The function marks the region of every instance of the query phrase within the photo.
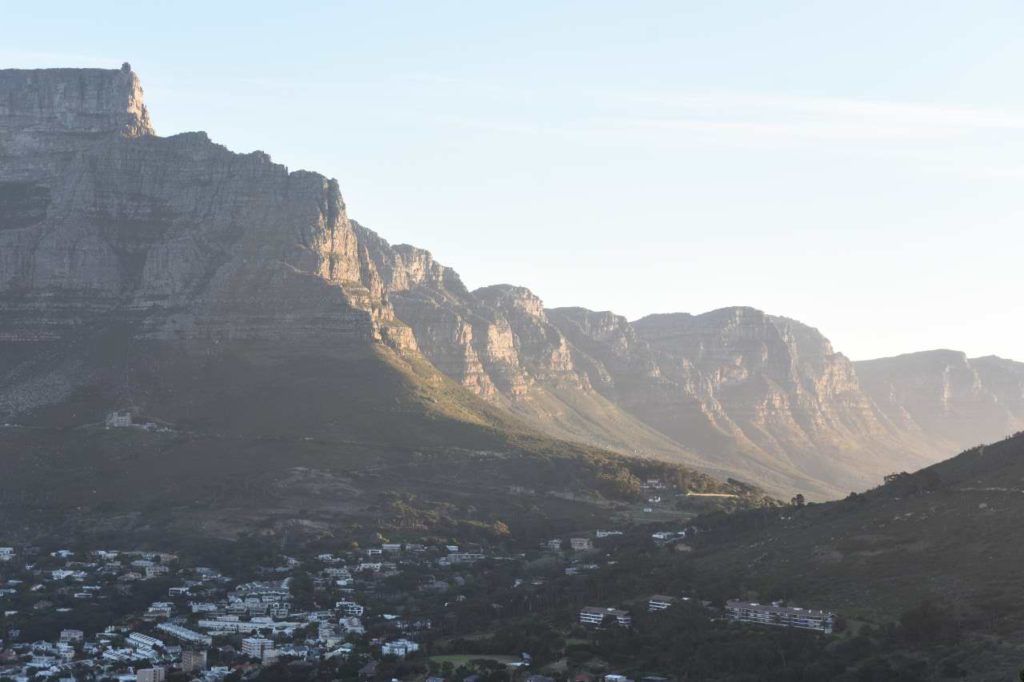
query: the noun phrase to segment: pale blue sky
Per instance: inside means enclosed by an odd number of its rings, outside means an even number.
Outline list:
[[[859,2],[462,2],[50,2],[43,6],[0,0],[0,67],[117,66],[128,59],[142,79],[154,123],[160,135],[199,129],[236,151],[264,150],[292,169],[308,168],[339,178],[351,216],[391,240],[423,246],[460,272],[470,287],[505,281],[529,286],[551,306],[580,305],[636,317],[655,312],[698,312],[729,305],[750,305],[812,323],[855,359],[940,347],[1024,359],[1024,86],[1024,5],[1018,0]]]

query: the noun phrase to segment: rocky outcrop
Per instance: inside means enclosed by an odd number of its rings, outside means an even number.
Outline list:
[[[154,134],[143,99],[143,91],[139,80],[126,62],[119,71],[86,69],[0,70],[0,130],[6,133],[33,134],[52,137],[96,133],[103,134],[114,133],[128,138]]]
[[[601,369],[591,376],[592,385],[653,428],[702,455],[728,474],[759,480],[776,490],[787,487],[820,497],[873,485],[897,462],[912,468],[925,462],[919,442],[903,439],[860,388],[852,365],[817,330],[789,319],[770,316],[750,308],[728,308],[700,315],[676,314],[651,316],[632,323],[612,314],[573,309],[548,311],[576,348],[582,349]]]
[[[889,419],[905,431],[917,433],[949,452],[996,440],[1024,429],[1024,364],[992,356],[970,359],[962,351],[936,350],[860,362],[854,366],[867,392]]]
[[[0,71],[0,336],[4,349],[0,371],[26,376],[23,358],[45,355],[91,330],[118,328],[124,343],[134,339],[206,346],[237,340],[282,340],[367,345],[379,342],[405,352],[415,349],[414,338],[384,299],[382,279],[357,239],[336,182],[312,172],[290,172],[263,153],[234,154],[197,132],[161,138],[153,134],[137,77],[128,70]],[[8,380],[3,397],[10,409],[22,410],[57,394],[27,390],[21,381]],[[60,367],[61,391],[73,391],[78,373]]]
[[[590,386],[592,362],[576,350],[548,317],[541,300],[526,288],[500,285],[469,291],[454,271],[437,263],[427,251],[406,245],[391,245],[370,230],[356,224],[357,233],[383,282],[385,293],[398,318],[411,327],[419,349],[432,364],[467,389],[551,435],[586,442],[629,452],[691,462],[700,458],[644,424]],[[588,363],[587,369],[577,364],[581,361]]]
[[[740,444],[771,461],[787,463],[811,479],[824,481],[835,487],[857,489],[876,482],[883,472],[897,463],[914,469],[928,461],[916,443],[905,441],[865,395],[850,361],[833,350],[829,341],[816,330],[789,319],[770,316],[751,308],[729,308],[696,316],[684,315],[651,316],[635,322],[637,331],[657,353],[664,372],[687,378],[688,385],[701,387],[706,393],[701,401],[710,422],[737,435]],[[700,383],[692,380],[693,371],[701,377]]]

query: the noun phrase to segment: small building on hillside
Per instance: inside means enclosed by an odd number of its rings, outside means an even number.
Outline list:
[[[654,595],[649,599],[648,606],[648,611],[653,612],[666,610],[678,601],[673,597],[664,595]]]
[[[607,607],[599,607],[587,606],[580,610],[579,615],[579,622],[584,625],[589,626],[601,626],[607,621],[621,627],[630,627],[632,624],[632,619],[628,611]]]
[[[587,551],[594,548],[593,542],[590,538],[584,537],[572,537],[570,540],[570,546],[573,551]]]
[[[788,627],[831,633],[833,628],[834,614],[826,611],[786,606],[776,603],[768,605],[731,600],[726,603],[726,612],[730,619],[741,622]]]
[[[132,426],[133,423],[131,411],[127,410],[121,411],[114,411],[108,414],[106,418],[106,428],[123,428]]]
[[[242,653],[246,656],[258,659],[262,659],[267,651],[273,648],[274,642],[270,639],[259,637],[251,637],[242,639]]]
[[[419,645],[415,642],[404,638],[384,643],[381,648],[381,654],[384,656],[391,655],[403,658],[409,654],[419,650]]]

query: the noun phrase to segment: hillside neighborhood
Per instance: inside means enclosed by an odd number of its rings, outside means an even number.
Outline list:
[[[175,553],[148,550],[66,549],[44,551],[37,547],[0,547],[0,606],[3,618],[0,679],[27,682],[35,680],[116,680],[123,682],[254,679],[274,665],[330,668],[364,679],[453,680],[521,679],[536,682],[566,678],[571,669],[564,663],[539,665],[530,650],[476,656],[449,653],[460,610],[472,604],[474,575],[508,575],[510,593],[541,591],[556,580],[580,580],[616,564],[624,530],[602,529],[543,541],[533,549],[512,553],[484,544],[385,542],[376,545],[282,557],[279,562],[249,566],[244,580]],[[689,595],[654,594],[616,605],[585,605],[559,626],[566,631],[632,630],[636,613],[660,614],[681,604],[695,604]],[[830,632],[831,614],[729,602],[720,617],[740,621]],[[641,542],[671,553],[695,528],[642,532]],[[576,678],[622,682],[628,678],[614,670],[576,671]],[[652,682],[671,678],[670,671],[653,671],[642,679]],[[551,567],[546,576],[518,569],[531,564]],[[97,622],[101,614],[110,614],[110,622]],[[697,607],[716,610],[706,601]]]

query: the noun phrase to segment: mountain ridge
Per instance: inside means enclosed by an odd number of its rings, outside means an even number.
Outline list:
[[[262,152],[235,154],[198,132],[159,137],[152,126],[139,79],[127,64],[119,70],[0,70],[0,414],[8,420],[68,427],[124,407],[177,419],[239,424],[272,432],[319,428],[356,432],[368,424],[400,426],[402,391],[415,392],[434,417],[408,419],[422,426],[441,415],[696,467],[720,477],[758,480],[779,496],[801,491],[819,500],[870,486],[888,472],[930,464],[958,440],[921,415],[908,422],[895,399],[883,410],[863,391],[856,367],[811,326],[749,308],[649,316],[633,322],[612,313],[573,308],[546,309],[541,298],[524,287],[500,284],[469,290],[456,272],[413,245],[394,245],[350,218],[337,181],[311,171],[290,171]],[[980,358],[972,372],[995,387],[967,395],[983,397],[979,410],[995,410],[989,394],[1013,398],[1018,363]],[[252,385],[227,372],[254,394],[211,390],[202,381],[221,362],[267,377]],[[289,384],[286,410],[268,392],[272,375],[278,381],[316,385],[307,404]],[[320,377],[309,365],[289,379],[288,364],[321,356]],[[241,405],[262,419],[243,418]]]

